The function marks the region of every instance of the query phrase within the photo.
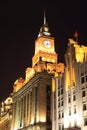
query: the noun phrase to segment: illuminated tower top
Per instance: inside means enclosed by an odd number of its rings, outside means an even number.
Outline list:
[[[55,51],[55,41],[54,37],[52,37],[50,32],[49,31],[49,27],[46,21],[45,11],[44,13],[44,21],[42,26],[41,26],[39,34],[35,41],[35,52],[33,57],[32,58],[32,67],[28,67],[25,72],[25,80],[24,80],[21,78],[20,78],[17,80],[16,81],[14,84],[14,92],[16,92],[28,82],[36,73],[41,72],[46,72],[50,74],[55,74],[57,76],[62,72],[63,74],[64,70],[64,65],[63,63],[59,63],[58,65],[58,55]]]
[[[56,65],[57,61],[57,55],[55,51],[55,48],[54,37],[52,37],[50,32],[49,31],[49,27],[46,21],[45,11],[44,13],[44,18],[43,25],[41,26],[39,34],[35,42],[35,53],[32,59],[32,65],[33,67],[39,63],[43,62],[42,61],[46,63],[46,62],[49,63],[53,63],[51,64],[55,63]]]
[[[38,37],[41,36],[50,36],[52,34],[49,32],[49,28],[47,23],[46,20],[45,11],[44,14],[44,24],[41,26],[40,31]]]

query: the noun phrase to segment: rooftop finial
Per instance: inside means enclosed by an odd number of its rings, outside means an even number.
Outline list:
[[[44,12],[44,26],[46,24],[46,20],[45,11]]]

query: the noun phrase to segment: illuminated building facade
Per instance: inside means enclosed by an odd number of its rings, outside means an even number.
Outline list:
[[[0,108],[0,130],[11,130],[12,116],[12,107],[13,105],[12,96],[9,96],[7,99],[2,102],[1,101]]]
[[[64,71],[64,64],[60,63],[58,65],[57,60],[58,58],[56,53],[55,50],[55,46],[54,37],[52,37],[49,31],[49,28],[46,22],[46,18],[44,15],[44,23],[41,27],[39,34],[35,42],[35,53],[32,59],[32,68],[27,68],[25,74],[25,79],[20,78],[16,80],[13,87],[14,87],[13,96],[13,116],[11,130],[52,130],[52,78],[55,76],[53,75],[57,76],[59,73]]]
[[[44,15],[44,24],[41,26],[39,34],[35,42],[35,52],[33,57],[32,58],[32,67],[30,68],[31,67],[26,68],[25,75],[25,79],[21,78],[17,79],[14,83],[13,90],[12,102],[13,104],[12,108],[14,109],[9,109],[9,106],[5,105],[8,100],[9,102],[9,98],[1,105],[0,126],[0,130],[54,130],[86,130],[87,128],[87,47],[82,45],[81,47],[78,43],[78,41],[74,41],[73,39],[69,39],[69,41],[67,49],[65,54],[65,58],[66,66],[62,63],[58,63],[58,56],[56,52],[55,51],[55,41],[54,37],[52,37],[50,32],[49,31],[49,27],[46,22],[46,18]],[[12,112],[12,116],[7,116],[11,113],[8,112]],[[8,111],[3,111],[6,110]],[[10,117],[12,118],[7,118]]]
[[[78,42],[74,41],[73,39],[69,39],[69,41],[66,53],[65,54],[65,58],[66,64],[64,74],[59,75],[58,77],[53,79],[53,82],[55,82],[55,90],[53,93],[53,98],[54,102],[53,109],[54,109],[53,114],[53,119],[52,126],[53,130],[86,130],[87,128],[87,47],[82,45],[83,46],[78,45]]]

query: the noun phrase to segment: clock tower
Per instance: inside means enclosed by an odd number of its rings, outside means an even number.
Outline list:
[[[39,34],[35,42],[35,53],[32,59],[32,67],[33,67],[41,63],[43,63],[47,64],[48,63],[53,64],[57,64],[57,55],[55,51],[55,48],[54,37],[52,37],[50,32],[49,31],[49,27],[47,23],[46,22],[46,18],[44,13],[44,24],[41,26]]]

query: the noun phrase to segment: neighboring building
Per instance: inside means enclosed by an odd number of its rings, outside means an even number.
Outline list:
[[[78,42],[73,40],[74,39],[69,39],[69,42],[65,56],[66,65],[65,68],[64,74],[63,74],[58,77],[53,79],[53,82],[55,82],[55,92],[54,90],[53,94],[56,95],[54,99],[56,103],[56,106],[55,104],[53,105],[57,107],[54,107],[53,119],[54,118],[52,125],[53,126],[53,130],[87,130],[87,47],[82,45],[83,46],[78,45]],[[63,91],[62,89],[63,87]]]
[[[64,74],[63,73],[59,73],[61,74],[57,76],[59,77],[54,77],[52,80],[52,89],[53,87],[52,92],[52,107],[53,111],[52,118],[52,130],[64,130],[64,100],[65,102],[64,95]]]
[[[32,68],[27,68],[26,71],[25,75],[25,79],[19,78],[19,79],[15,81],[14,85],[13,100],[13,116],[11,130],[52,130],[52,88],[52,77],[53,79],[54,75],[58,75],[60,72],[64,72],[64,64],[60,63],[58,65],[57,60],[57,55],[55,51],[55,44],[54,37],[51,36],[48,25],[47,26],[45,15],[44,18],[44,23],[41,28],[38,36],[35,42],[35,53],[32,59]]]
[[[9,97],[4,101],[1,103],[0,108],[0,130],[11,130],[12,116],[12,105],[13,103],[11,95],[10,97]]]

